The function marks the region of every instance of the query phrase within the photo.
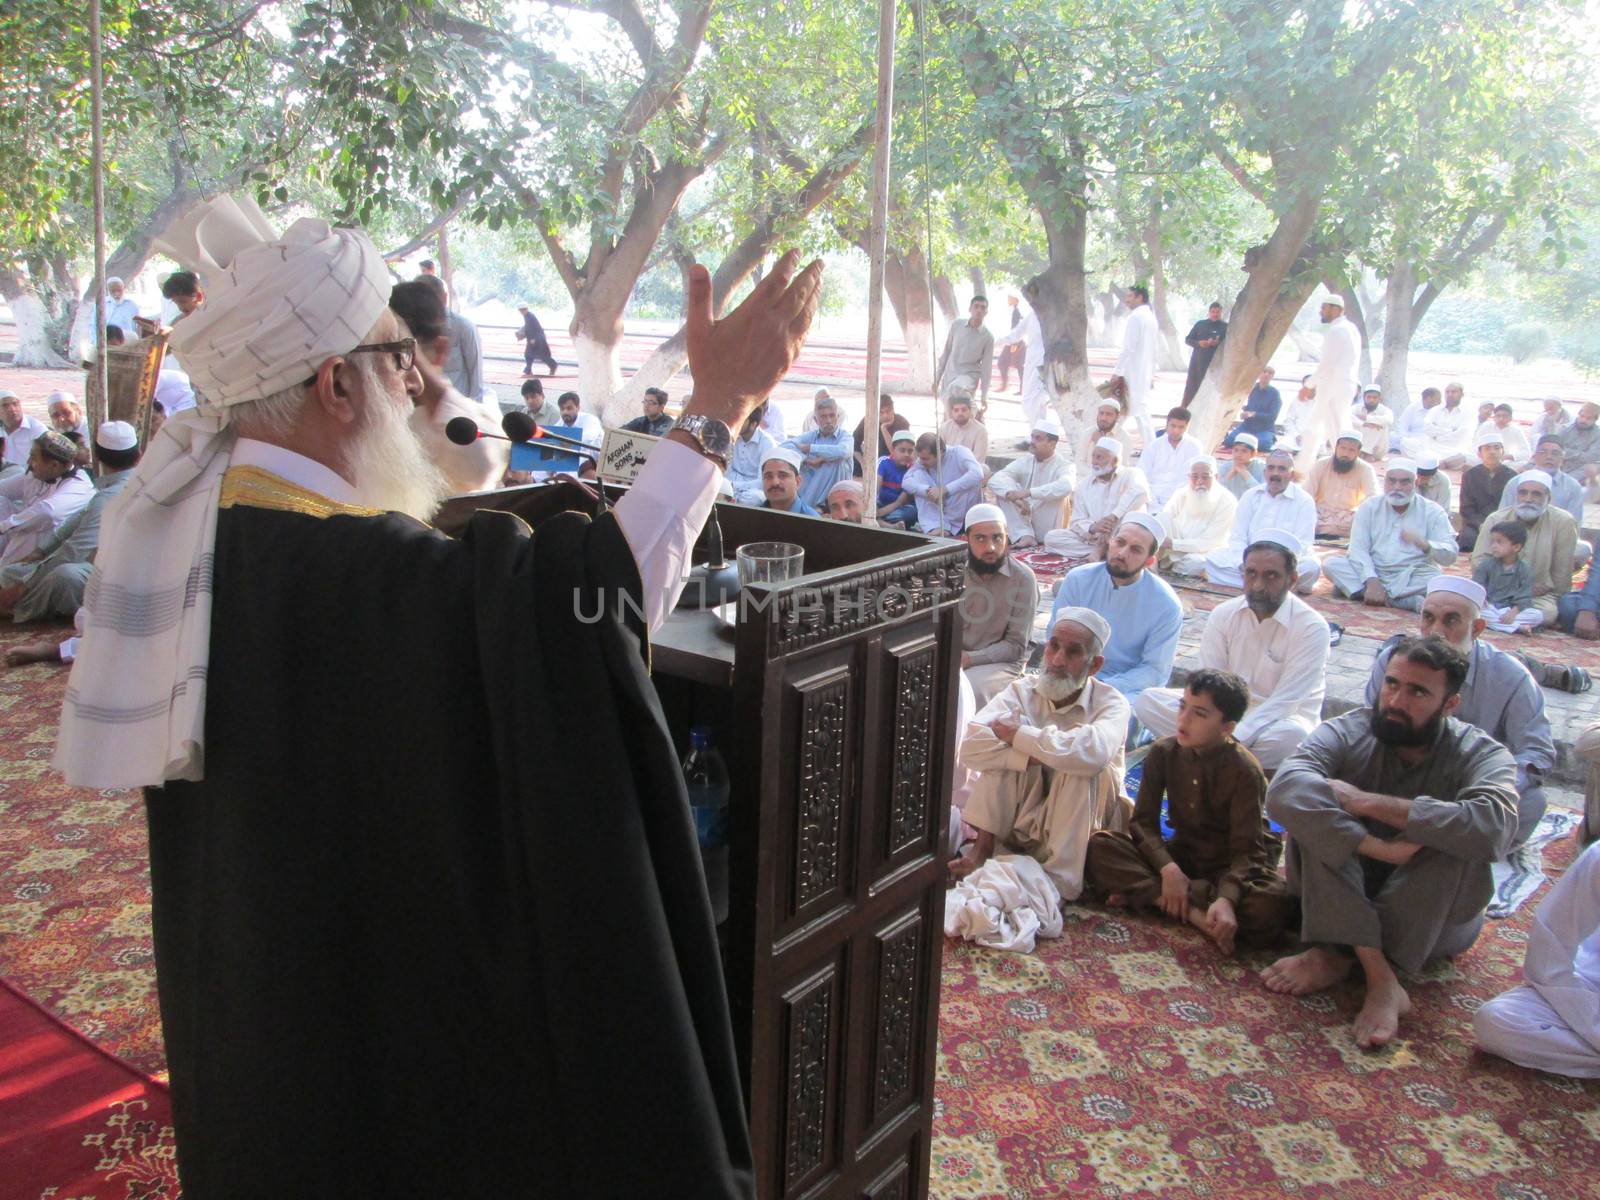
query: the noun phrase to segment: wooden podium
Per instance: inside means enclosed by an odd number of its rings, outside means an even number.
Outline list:
[[[751,541],[789,541],[806,548],[805,576],[785,584],[748,590],[737,620],[680,608],[652,641],[652,673],[680,753],[686,750],[690,725],[710,725],[730,771],[730,915],[723,929],[725,967],[762,1199],[920,1200],[928,1191],[948,816],[960,649],[959,609],[966,549],[961,543],[718,502],[717,511],[728,550]],[[452,500],[436,523],[454,533],[477,506],[513,509],[532,520],[560,508],[591,507],[574,486],[486,493]]]

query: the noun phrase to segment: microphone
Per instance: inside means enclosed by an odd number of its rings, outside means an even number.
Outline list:
[[[454,417],[446,423],[445,432],[447,439],[456,445],[467,446],[482,438],[510,441],[515,444],[539,442],[552,442],[560,444],[545,447],[552,451],[599,456],[600,449],[578,439],[551,432],[549,428],[540,426],[524,413],[514,411],[504,415],[502,422],[503,435],[483,432],[471,418],[463,416]]]
[[[501,428],[512,442],[526,442],[537,436],[538,428],[535,422],[527,413],[514,410],[503,415]]]
[[[475,421],[465,416],[457,416],[448,421],[445,427],[445,433],[448,440],[457,445],[466,446],[471,445],[481,437],[495,435],[485,435],[480,432]]]

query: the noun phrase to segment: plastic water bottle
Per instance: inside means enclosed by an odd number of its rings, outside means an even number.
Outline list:
[[[729,906],[729,806],[730,784],[726,765],[714,745],[711,728],[697,725],[691,731],[689,752],[682,765],[697,832],[699,847],[716,923],[720,925],[727,919]]]

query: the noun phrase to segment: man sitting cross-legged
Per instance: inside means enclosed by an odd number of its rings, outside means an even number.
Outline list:
[[[1066,527],[1047,532],[1043,539],[1044,548],[1067,559],[1068,568],[1087,562],[1104,559],[1109,538],[1128,512],[1146,509],[1149,499],[1149,486],[1142,470],[1121,465],[1123,445],[1113,437],[1100,437],[1092,452],[1090,477],[1075,491],[1070,518]]]
[[[1209,582],[1235,588],[1243,588],[1242,565],[1246,547],[1258,540],[1268,530],[1283,530],[1293,534],[1302,551],[1299,557],[1296,590],[1305,595],[1311,591],[1321,571],[1313,548],[1316,529],[1316,506],[1309,494],[1290,479],[1294,456],[1280,447],[1267,456],[1264,483],[1246,492],[1238,503],[1233,525],[1227,545],[1207,555],[1205,573]]]
[[[1183,575],[1198,576],[1204,571],[1206,555],[1227,543],[1238,503],[1231,493],[1215,481],[1215,461],[1209,456],[1200,456],[1190,465],[1188,484],[1168,499],[1160,514],[1169,531],[1169,541],[1161,554],[1161,568]]]
[[[1391,459],[1385,470],[1383,494],[1371,497],[1357,510],[1347,554],[1328,555],[1321,567],[1334,586],[1334,595],[1361,601],[1370,606],[1420,609],[1426,584],[1457,557],[1455,536],[1446,513],[1432,502],[1416,494],[1416,467],[1406,459]]]
[[[1076,899],[1082,891],[1084,859],[1089,838],[1098,828],[1126,829],[1130,807],[1123,793],[1124,751],[1129,705],[1115,689],[1094,678],[1103,663],[1101,651],[1111,634],[1106,620],[1091,609],[1069,608],[1058,613],[1045,648],[1042,673],[1018,678],[979,712],[967,728],[958,759],[979,775],[963,811],[965,821],[979,831],[977,839],[949,866],[953,879],[972,873],[999,849],[1028,855],[1039,861],[1066,901]]]
[[[1147,754],[1129,834],[1106,830],[1091,836],[1086,859],[1087,886],[1111,905],[1159,909],[1168,916],[1191,923],[1213,940],[1224,954],[1232,954],[1236,936],[1248,943],[1271,945],[1286,927],[1289,906],[1284,883],[1275,870],[1282,852],[1281,840],[1269,829],[1263,813],[1266,780],[1258,761],[1230,735],[1249,704],[1245,681],[1229,673],[1204,669],[1192,673],[1181,696],[1175,735],[1159,739]],[[1168,800],[1173,837],[1167,842],[1161,832],[1162,796]]]
[[[1201,667],[1237,675],[1246,681],[1250,706],[1231,735],[1251,752],[1265,770],[1276,770],[1320,721],[1330,649],[1327,620],[1290,590],[1295,577],[1299,545],[1288,531],[1270,531],[1246,549],[1244,564],[1245,595],[1224,602],[1210,613],[1200,640],[1199,659]],[[1135,715],[1158,739],[1175,734],[1183,690],[1162,687],[1145,690],[1133,703]]]
[[[1417,972],[1431,959],[1461,953],[1475,942],[1494,888],[1491,864],[1506,853],[1516,829],[1515,766],[1511,754],[1486,733],[1454,718],[1469,665],[1465,656],[1441,638],[1405,639],[1394,648],[1375,707],[1346,713],[1319,726],[1278,772],[1268,790],[1267,811],[1290,835],[1287,863],[1290,890],[1301,898],[1303,952],[1278,960],[1262,974],[1269,990],[1300,995],[1333,986],[1358,962],[1365,976],[1366,997],[1354,1024],[1355,1042],[1364,1049],[1390,1042],[1411,1005],[1395,971]]]
[[[1008,535],[1013,545],[1021,548],[1032,547],[1061,525],[1064,502],[1071,494],[1076,480],[1076,466],[1058,449],[1062,428],[1051,418],[1041,418],[1032,428],[1029,450],[992,476],[989,483],[1006,521]]]
[[[1312,497],[1316,507],[1316,531],[1320,536],[1349,537],[1355,512],[1361,504],[1380,490],[1373,468],[1359,457],[1363,438],[1359,431],[1345,430],[1336,434],[1331,457],[1317,460],[1311,467],[1304,482],[1305,491]]]

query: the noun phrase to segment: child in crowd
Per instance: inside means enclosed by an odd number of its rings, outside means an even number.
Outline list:
[[[1248,685],[1231,673],[1205,669],[1190,674],[1180,704],[1176,736],[1155,741],[1146,758],[1129,834],[1102,830],[1093,835],[1087,847],[1086,878],[1088,888],[1114,906],[1160,910],[1173,919],[1186,920],[1210,937],[1224,954],[1232,954],[1237,939],[1263,947],[1277,941],[1288,923],[1291,902],[1276,868],[1282,852],[1281,839],[1270,831],[1264,814],[1265,776],[1256,758],[1230,735],[1249,704]],[[1168,799],[1172,839],[1161,836],[1162,797]]]
[[[915,498],[903,490],[903,479],[914,458],[915,435],[907,430],[898,430],[891,435],[891,455],[880,458],[877,465],[878,492],[877,503],[877,519],[880,524],[896,525],[909,531],[917,528]]]
[[[1503,632],[1528,632],[1542,623],[1542,614],[1533,605],[1530,567],[1520,559],[1527,540],[1527,528],[1518,520],[1499,522],[1490,529],[1489,556],[1481,561],[1474,570],[1474,580],[1485,588],[1486,598],[1483,614],[1489,628]]]

